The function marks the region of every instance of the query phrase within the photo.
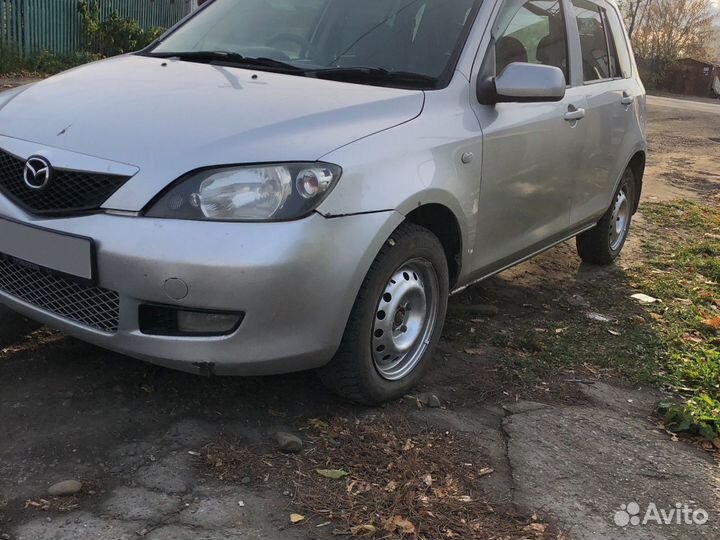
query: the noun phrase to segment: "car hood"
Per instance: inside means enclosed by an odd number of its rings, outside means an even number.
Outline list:
[[[141,191],[151,195],[187,171],[208,166],[247,163],[316,160],[335,149],[372,134],[406,122],[420,114],[424,101],[424,92],[345,83],[246,69],[129,55],[86,65],[0,97],[0,134],[50,148],[60,149],[137,167],[139,172],[126,187],[143,185]],[[117,207],[136,208],[140,203],[122,195],[122,190],[112,198]],[[141,200],[147,195],[137,192]]]

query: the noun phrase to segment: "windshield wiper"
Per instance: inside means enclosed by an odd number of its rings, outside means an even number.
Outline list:
[[[148,56],[171,59],[176,58],[180,60],[191,61],[205,63],[226,63],[241,66],[273,68],[279,70],[296,72],[301,73],[302,69],[291,64],[269,58],[259,57],[246,57],[241,54],[223,51],[188,51],[186,52],[148,53]]]
[[[326,79],[342,81],[374,82],[385,83],[390,83],[407,86],[435,87],[438,82],[438,78],[419,73],[388,70],[383,68],[369,67],[338,67],[315,70],[308,70],[306,73],[310,76]]]

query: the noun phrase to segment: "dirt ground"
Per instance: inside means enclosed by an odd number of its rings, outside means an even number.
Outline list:
[[[527,377],[528,362],[543,337],[582,321],[589,333],[606,329],[586,314],[598,313],[615,322],[619,334],[644,317],[643,308],[628,298],[634,289],[625,273],[636,265],[647,226],[639,215],[626,250],[616,266],[600,269],[581,265],[570,242],[451,298],[450,317],[432,368],[415,395],[428,391],[440,397],[441,408],[421,407],[410,397],[374,410],[341,403],[322,388],[312,373],[253,379],[200,378],[162,369],[76,341],[0,309],[0,536],[1,540],[236,539],[321,539],[349,532],[338,517],[302,490],[319,484],[283,474],[275,451],[273,433],[280,431],[298,434],[305,442],[299,464],[337,465],[351,443],[375,445],[371,430],[400,425],[408,440],[387,455],[408,450],[410,439],[447,436],[462,441],[458,481],[484,509],[477,538],[673,539],[720,538],[720,473],[716,456],[667,433],[651,412],[663,394],[659,389],[630,386],[602,368],[603,360],[582,362],[540,380]],[[720,115],[665,102],[650,106],[651,159],[643,198],[648,202],[690,197],[704,202],[720,195]],[[669,509],[679,503],[706,510],[709,519],[705,525],[616,525],[635,510],[633,504]],[[248,476],[226,474],[228,453],[211,456],[222,440],[252,450],[236,463]],[[46,493],[50,485],[71,478],[84,482],[81,494],[55,499]],[[426,443],[417,450],[418,467],[431,467],[433,447],[442,453],[442,446]],[[433,540],[463,536],[448,531],[424,536]],[[337,425],[346,426],[344,439],[328,430]],[[290,513],[303,513],[304,520],[291,525]],[[327,441],[346,440],[341,451]],[[378,462],[377,476],[389,474]]]

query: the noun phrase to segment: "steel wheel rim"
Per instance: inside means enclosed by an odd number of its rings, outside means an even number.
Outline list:
[[[626,235],[630,218],[630,208],[626,188],[622,188],[618,194],[614,202],[610,226],[609,240],[611,250],[616,251],[622,244]]]
[[[386,284],[377,303],[372,330],[371,341],[373,360],[377,372],[386,380],[395,381],[404,378],[416,368],[429,346],[436,325],[439,306],[439,281],[434,268],[430,262],[424,259],[413,259],[403,264],[395,271]]]

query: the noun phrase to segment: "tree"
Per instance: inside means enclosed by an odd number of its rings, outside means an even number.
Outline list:
[[[643,16],[634,20],[632,40],[636,55],[647,72],[646,77],[650,77],[655,84],[659,84],[668,66],[682,57],[691,57],[702,60],[709,58],[714,32],[713,24],[714,10],[712,0],[629,0],[629,2],[646,2],[636,11]],[[632,8],[626,15],[633,12]]]
[[[629,37],[632,39],[634,33],[637,27],[641,26],[648,9],[653,0],[624,0],[619,2],[619,6],[625,20],[626,25]]]

